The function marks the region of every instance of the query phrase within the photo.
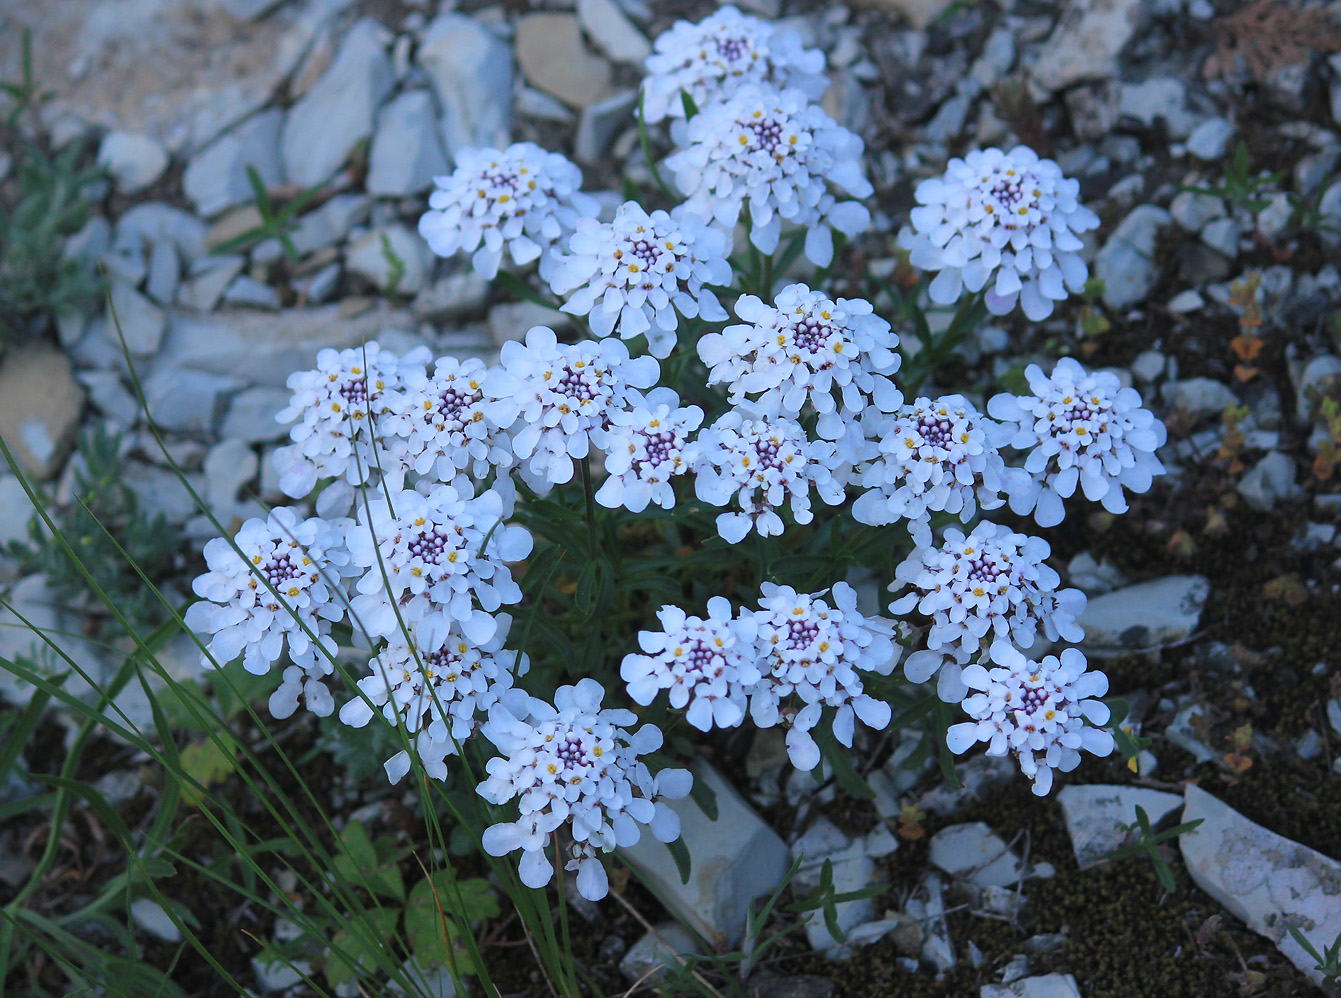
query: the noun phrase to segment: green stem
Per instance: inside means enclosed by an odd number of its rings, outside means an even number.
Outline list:
[[[587,528],[589,551],[590,557],[596,557],[598,553],[597,531],[596,524],[596,513],[589,459],[583,458],[580,464],[585,500],[585,517]]]

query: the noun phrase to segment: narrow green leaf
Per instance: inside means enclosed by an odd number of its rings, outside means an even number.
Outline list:
[[[691,863],[691,858],[683,838],[678,838],[670,842],[666,846],[674,861],[682,884],[688,884],[692,872]]]

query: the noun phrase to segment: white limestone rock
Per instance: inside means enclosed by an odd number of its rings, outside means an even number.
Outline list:
[[[1202,824],[1178,838],[1184,861],[1197,885],[1255,931],[1271,940],[1280,951],[1315,983],[1322,983],[1314,962],[1286,929],[1293,924],[1321,954],[1341,933],[1341,862],[1259,826],[1194,784],[1186,786],[1183,822],[1204,819]]]
[[[387,50],[392,38],[387,29],[371,18],[364,18],[349,29],[332,63],[313,86],[288,112],[283,129],[281,143],[283,164],[289,181],[304,186],[316,185],[330,178],[344,162],[357,142],[371,135],[376,110],[394,85],[394,76]]]
[[[183,189],[202,217],[213,217],[234,206],[251,202],[256,198],[247,174],[248,166],[254,169],[267,189],[281,185],[286,180],[280,154],[280,139],[285,116],[281,109],[271,108],[254,116],[223,136],[192,158],[183,175]]]
[[[1196,629],[1210,591],[1210,581],[1203,576],[1175,575],[1125,587],[1090,599],[1079,621],[1086,634],[1082,646],[1088,653],[1100,656],[1123,653],[1134,649],[1173,644],[1190,636]]]
[[[364,188],[371,194],[382,197],[398,197],[421,193],[432,186],[434,177],[448,172],[449,168],[436,127],[436,112],[431,94],[424,90],[413,90],[400,94],[380,111],[369,157],[369,169]]]
[[[1031,81],[1048,94],[1086,80],[1105,80],[1116,76],[1118,55],[1144,19],[1144,5],[1141,0],[1079,0],[1066,5],[1055,29],[1045,43],[1032,68]]]
[[[441,14],[424,29],[416,56],[417,63],[427,76],[442,108],[441,133],[445,150],[450,158],[467,146],[506,147],[510,141],[514,73],[511,47],[474,19],[449,10]]]
[[[1124,843],[1129,827],[1137,821],[1135,807],[1143,807],[1153,827],[1184,802],[1180,796],[1141,787],[1117,785],[1066,785],[1056,796],[1062,809],[1078,865],[1083,866],[1098,860]]]
[[[146,135],[126,131],[114,130],[105,135],[98,151],[97,160],[114,180],[118,189],[125,194],[135,193],[151,185],[164,173],[169,161],[169,154],[160,142]]]
[[[691,766],[696,784],[711,790],[716,796],[717,819],[711,820],[691,798],[668,803],[681,817],[682,835],[693,863],[688,884],[683,884],[668,847],[645,834],[635,846],[618,850],[625,861],[634,866],[671,913],[715,945],[734,946],[743,935],[749,901],[776,891],[790,865],[787,845],[770,829],[716,770],[700,760]]]

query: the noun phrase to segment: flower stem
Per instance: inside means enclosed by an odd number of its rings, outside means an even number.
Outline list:
[[[583,458],[580,464],[585,500],[585,517],[587,529],[590,556],[595,557],[598,549],[596,523],[596,513],[589,458]]]

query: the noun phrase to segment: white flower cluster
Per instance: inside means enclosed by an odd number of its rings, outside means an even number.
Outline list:
[[[1010,425],[1009,446],[1028,452],[1023,473],[1012,476],[1009,500],[1012,511],[1024,516],[1032,511],[1039,526],[1056,526],[1066,514],[1062,500],[1073,495],[1078,484],[1088,500],[1101,502],[1105,509],[1115,514],[1127,511],[1123,487],[1140,494],[1150,489],[1153,477],[1166,471],[1154,452],[1166,442],[1166,428],[1142,403],[1140,393],[1122,386],[1116,374],[1102,371],[1090,373],[1072,358],[1061,358],[1048,378],[1036,364],[1025,369],[1032,396],[997,395],[988,402],[988,413]]]
[[[680,608],[666,604],[657,612],[662,631],[641,631],[637,637],[644,654],[629,654],[621,663],[621,678],[626,682],[630,698],[641,705],[650,705],[660,690],[667,690],[671,707],[686,710],[686,720],[700,731],[737,726],[744,718],[750,692],[762,677],[754,638],[758,629],[751,615],[734,618],[731,605],[725,597],[715,596],[707,601],[708,619],[687,615]]]
[[[982,416],[965,397],[949,394],[933,400],[924,397],[900,408],[895,414],[877,416],[869,435],[878,441],[879,454],[861,468],[856,478],[864,491],[853,505],[852,515],[858,522],[883,526],[901,519],[906,520],[915,545],[931,545],[930,515],[934,512],[956,513],[965,524],[975,516],[979,508],[990,510],[1001,506],[1005,465],[999,453],[1003,431],[1002,426]]]
[[[355,486],[371,479],[382,459],[374,448],[386,446],[375,425],[386,410],[386,392],[400,388],[402,370],[425,362],[430,357],[427,347],[412,351],[403,359],[371,342],[341,351],[326,348],[318,353],[316,370],[291,373],[286,385],[294,393],[289,405],[277,414],[276,420],[283,423],[298,421],[289,433],[294,445],[277,449],[274,456],[281,491],[294,498],[304,497],[314,489],[319,478],[343,478]]]
[[[588,316],[592,331],[602,337],[617,331],[623,340],[645,334],[651,356],[665,359],[675,346],[679,315],[715,321],[729,317],[708,285],[727,286],[731,281],[728,236],[680,206],[670,213],[660,210],[649,213],[634,201],[627,201],[618,208],[612,221],[606,224],[593,217],[578,218],[567,255],[556,255],[547,270],[550,287],[558,295],[570,295],[562,311]]]
[[[419,220],[419,231],[434,253],[448,258],[460,252],[472,254],[472,266],[483,278],[494,279],[506,251],[519,266],[540,258],[547,249],[573,230],[579,217],[597,215],[598,207],[593,198],[580,192],[581,171],[560,154],[549,152],[534,143],[518,142],[503,150],[488,148],[465,148],[456,153],[456,167],[451,174],[434,178],[437,188],[429,197],[430,210]]]
[[[438,485],[427,496],[409,488],[386,498],[373,498],[360,512],[360,522],[348,531],[347,541],[353,564],[364,571],[350,607],[358,627],[372,637],[391,637],[409,628],[418,644],[429,649],[440,647],[455,626],[471,641],[483,644],[493,639],[499,623],[493,615],[502,605],[519,603],[522,594],[505,563],[523,560],[531,551],[532,538],[523,526],[502,523],[513,511],[496,490],[486,490],[478,496],[460,493],[451,485]]]
[[[317,517],[300,520],[296,510],[278,506],[263,520],[254,517],[244,523],[232,543],[222,538],[211,539],[203,548],[208,570],[194,580],[193,590],[202,599],[188,607],[184,624],[196,634],[211,636],[203,664],[222,666],[240,656],[248,673],[264,676],[287,649],[290,665],[284,670],[282,683],[270,699],[272,715],[287,718],[296,708],[301,695],[315,714],[326,717],[333,709],[332,697],[322,680],[333,671],[330,658],[336,651],[329,624],[344,617],[346,608],[343,581],[352,571],[345,536],[346,521],[327,521]]]
[[[745,84],[767,84],[779,89],[794,88],[812,100],[819,100],[828,85],[824,74],[825,58],[822,52],[803,48],[800,36],[792,30],[779,30],[771,23],[743,14],[733,5],[726,5],[696,24],[681,19],[655,39],[655,52],[645,60],[647,72],[642,85],[644,119],[649,123],[668,118],[684,118],[683,90],[699,109],[728,97]]]
[[[803,92],[748,85],[721,102],[705,107],[688,122],[684,146],[665,160],[691,210],[732,230],[743,210],[748,210],[751,242],[764,254],[774,253],[785,221],[805,229],[805,256],[818,266],[829,266],[833,257],[832,228],[852,237],[868,229],[872,220],[868,209],[856,200],[839,201],[830,187],[855,197],[868,197],[874,190],[861,171],[863,144],[859,137],[838,125]]]
[[[802,284],[791,284],[778,293],[772,307],[752,295],[741,295],[735,311],[745,322],[699,338],[698,355],[709,368],[708,384],[726,383],[732,405],[751,395],[756,406],[768,414],[797,418],[808,405],[821,416],[820,436],[838,440],[844,430],[834,413],[844,412],[854,419],[873,405],[881,412],[891,412],[903,399],[890,377],[899,369],[898,338],[886,321],[875,315],[870,303],[860,299],[833,299]]]
[[[553,706],[533,696],[520,710],[507,701],[494,704],[481,731],[503,754],[487,761],[488,778],[478,788],[480,794],[495,805],[518,799],[519,820],[494,824],[483,833],[483,848],[495,857],[522,850],[519,871],[522,882],[535,889],[547,885],[555,869],[544,853],[547,838],[564,824],[570,825],[572,840],[565,869],[577,871],[577,891],[588,900],[600,900],[608,891],[608,878],[598,855],[639,842],[642,825],[648,825],[656,839],[669,843],[679,836],[679,816],[661,801],[687,796],[693,780],[686,769],[666,769],[653,776],[637,756],[658,750],[662,743],[662,732],[650,723],[631,735],[626,729],[638,720],[632,711],[600,708],[605,690],[590,678],[556,690]]]
[[[855,591],[845,583],[836,583],[830,593],[800,594],[794,588],[764,582],[758,611],[742,610],[733,617],[730,603],[722,596],[708,602],[708,619],[688,615],[675,606],[665,606],[657,613],[663,630],[639,632],[642,654],[627,655],[620,668],[631,698],[643,705],[650,704],[661,690],[667,690],[671,707],[685,709],[688,722],[700,730],[735,726],[744,719],[746,706],[758,727],[786,726],[789,757],[797,768],[810,770],[820,763],[819,749],[810,733],[830,707],[835,738],[850,748],[857,718],[877,731],[889,724],[890,706],[865,693],[860,672],[889,675],[896,658],[889,621],[865,618],[857,611]]]
[[[988,756],[1015,754],[1023,773],[1032,780],[1032,791],[1042,797],[1051,790],[1054,771],[1070,772],[1080,763],[1082,749],[1100,757],[1110,754],[1115,746],[1111,733],[1096,726],[1109,721],[1110,709],[1096,698],[1108,690],[1108,679],[1102,672],[1088,672],[1085,655],[1073,648],[1035,663],[1013,648],[1001,655],[995,668],[972,664],[963,671],[964,684],[973,691],[961,704],[972,720],[950,726],[946,742],[952,753],[962,753],[978,741],[989,742]]]
[[[607,477],[595,494],[595,501],[608,508],[624,507],[635,513],[642,512],[651,502],[664,509],[673,509],[676,499],[671,479],[689,471],[697,465],[700,446],[688,438],[701,425],[704,413],[698,406],[679,407],[679,398],[672,389],[656,388],[648,392],[642,401],[630,400],[630,408],[608,412],[604,426],[593,428],[591,434],[592,443],[605,452],[605,469]]]
[[[437,358],[431,375],[424,367],[407,367],[403,372],[401,389],[386,394],[385,413],[378,424],[395,468],[448,483],[464,473],[478,481],[486,478],[491,468],[508,469],[515,460],[507,432],[517,418],[516,386],[500,367],[488,367],[478,357],[460,361],[452,357]]]
[[[967,694],[961,678],[962,665],[976,655],[998,661],[1015,646],[1031,648],[1040,630],[1048,640],[1080,641],[1084,633],[1076,622],[1087,602],[1078,589],[1059,590],[1060,576],[1044,562],[1051,552],[1047,542],[983,520],[967,537],[959,530],[947,527],[942,547],[920,546],[896,569],[892,592],[911,589],[888,607],[897,616],[915,609],[931,621],[924,650],[912,653],[904,663],[904,673],[911,682],[923,683],[939,671],[938,695],[947,702],[959,702]]]
[[[529,664],[524,656],[502,650],[512,619],[506,614],[497,615],[497,631],[487,643],[472,642],[453,626],[437,647],[423,649],[397,633],[370,663],[372,674],[356,683],[360,692],[340,709],[339,720],[352,727],[364,727],[378,712],[390,723],[403,725],[428,776],[438,779],[446,779],[445,757],[457,754],[459,744],[480,728],[481,719],[496,702],[520,692],[512,689],[514,677],[524,675]],[[400,782],[411,766],[410,754],[402,749],[383,763],[390,782]]]
[[[841,744],[851,748],[856,718],[875,730],[883,729],[891,719],[890,705],[865,693],[859,671],[888,675],[894,666],[894,649],[889,622],[865,618],[857,611],[855,590],[841,581],[832,587],[832,604],[820,598],[825,594],[799,594],[794,588],[764,582],[762,588],[761,609],[754,614],[757,630],[756,644],[762,654],[763,679],[750,695],[750,717],[761,727],[786,724],[788,755],[796,768],[810,770],[820,764],[820,750],[809,732],[820,722],[825,707],[834,707],[833,734]]]
[[[1079,182],[1064,178],[1058,165],[1022,145],[1005,152],[996,148],[972,151],[963,158],[951,158],[943,177],[923,181],[914,192],[919,205],[910,212],[911,227],[900,231],[899,244],[910,252],[910,262],[920,269],[940,271],[928,290],[933,302],[953,305],[966,286],[971,293],[986,289],[985,302],[992,314],[1005,315],[1019,302],[1028,318],[1037,322],[1052,314],[1054,303],[1083,288],[1088,270],[1077,253],[1083,246],[1078,234],[1097,228],[1100,219],[1078,201]]]
[[[588,458],[592,431],[602,427],[613,412],[631,407],[640,399],[635,390],[651,387],[659,377],[659,365],[653,357],[630,358],[627,347],[619,339],[587,340],[571,345],[559,344],[553,330],[539,325],[529,330],[524,343],[511,340],[502,347],[500,364],[516,385],[519,426],[513,437],[513,449],[520,462],[520,473],[538,492],[572,480],[575,460]]]
[[[797,420],[772,416],[741,406],[727,412],[699,434],[695,487],[698,499],[716,506],[727,506],[734,498],[741,511],[720,513],[716,521],[719,534],[731,544],[739,543],[754,528],[762,537],[782,534],[785,525],[778,511],[789,502],[796,523],[808,523],[814,518],[809,497],[812,485],[826,504],[836,505],[844,500],[844,487],[831,473],[835,447],[827,441],[811,441]]]

